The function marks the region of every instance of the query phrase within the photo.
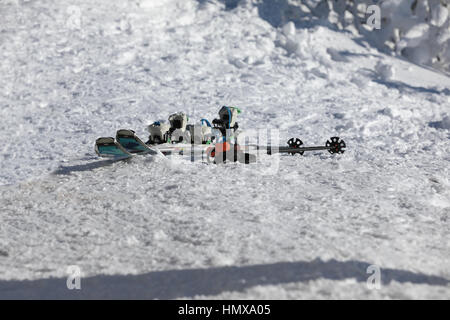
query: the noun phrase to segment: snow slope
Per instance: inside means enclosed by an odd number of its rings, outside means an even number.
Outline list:
[[[222,2],[185,0],[145,1],[48,1],[0,2],[4,18],[0,23],[0,139],[2,168],[0,172],[0,297],[114,297],[195,298],[450,298],[450,223],[449,137],[450,79],[445,75],[375,51],[359,37],[317,24],[299,29],[290,24],[276,29],[260,16],[256,6],[242,5],[228,11]],[[281,145],[290,137],[300,137],[308,145],[323,144],[330,136],[339,135],[346,140],[348,152],[338,157],[321,152],[302,156],[262,156],[259,165],[226,164],[217,166],[177,159],[137,157],[127,162],[112,163],[97,159],[92,146],[98,136],[113,136],[118,128],[131,128],[144,138],[146,124],[180,110],[188,111],[191,119],[213,118],[222,104],[239,106],[243,111],[239,120],[240,128],[278,129]],[[80,294],[66,289],[67,266],[79,265],[86,281]],[[380,290],[369,290],[366,285],[367,265],[379,265],[383,283]]]

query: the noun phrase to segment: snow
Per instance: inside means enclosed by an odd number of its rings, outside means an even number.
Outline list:
[[[448,18],[449,12],[444,6],[439,6],[435,5],[432,10],[431,13],[431,24],[437,27],[441,27],[444,25]]]
[[[323,24],[341,30],[345,30],[359,36],[381,50],[407,59],[417,64],[430,66],[448,73],[449,69],[449,58],[450,43],[442,39],[447,39],[450,32],[450,22],[448,18],[450,9],[448,0],[444,1],[432,0],[392,0],[388,1],[376,0],[320,0],[316,1],[302,0],[279,0],[275,2],[270,0],[255,1],[261,10],[263,16],[271,23],[276,26],[282,25],[288,21],[293,21],[297,26],[319,21]]]
[[[395,73],[395,69],[391,64],[387,64],[380,61],[380,62],[377,63],[375,67],[375,71],[382,80],[386,81],[392,79]]]
[[[450,225],[449,140],[450,78],[445,74],[378,51],[358,35],[325,27],[320,21],[302,24],[285,21],[277,29],[259,7],[245,1],[233,9],[218,1],[170,0],[125,2],[119,1],[40,1],[0,3],[4,18],[0,23],[0,130],[1,159],[0,184],[0,298],[12,293],[27,298],[32,283],[41,297],[74,295],[65,288],[68,266],[78,265],[85,276],[95,282],[81,293],[89,297],[142,296],[153,298],[380,298],[450,298]],[[260,163],[247,166],[240,164],[209,165],[184,159],[143,156],[116,163],[96,158],[93,146],[99,136],[114,136],[116,129],[129,128],[145,139],[147,125],[180,110],[188,113],[192,123],[202,118],[212,119],[224,103],[242,108],[238,121],[241,129],[279,129],[277,143],[283,144],[291,137],[300,137],[306,146],[321,144],[336,134],[347,142],[347,151],[342,157],[319,152],[296,156],[260,156]],[[389,280],[378,291],[366,288],[366,267],[375,263]],[[141,284],[132,275],[158,282],[154,286]],[[444,19],[440,12],[434,22],[438,24]]]

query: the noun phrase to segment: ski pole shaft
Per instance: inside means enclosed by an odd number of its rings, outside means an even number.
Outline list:
[[[282,153],[301,153],[307,151],[309,151],[330,150],[331,148],[332,147],[322,146],[300,147],[289,147],[281,146],[277,147],[267,146],[252,146],[254,147],[258,150],[266,150],[267,154]]]

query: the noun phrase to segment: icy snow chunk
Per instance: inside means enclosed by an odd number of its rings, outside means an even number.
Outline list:
[[[140,243],[138,239],[133,235],[126,237],[126,239],[125,240],[127,245],[131,246],[138,245]]]
[[[77,73],[75,74],[82,72],[84,70],[84,66],[80,64],[76,64],[72,69],[73,73]]]
[[[119,22],[119,28],[120,30],[125,32],[129,34],[131,34],[132,30],[132,26],[130,20],[129,21],[129,16],[125,16],[127,17],[122,17]]]
[[[276,41],[276,45],[281,47],[285,49],[287,51],[288,55],[291,54],[296,53],[299,48],[299,44],[296,40],[296,39],[289,37],[284,36],[286,35],[280,34],[279,34]]]
[[[253,57],[249,56],[247,56],[243,61],[248,64],[254,64],[255,60]]]
[[[345,10],[344,15],[344,20],[346,25],[349,25],[353,23],[355,18],[354,17],[352,13],[347,10]]]
[[[439,27],[443,26],[446,21],[447,21],[449,13],[449,10],[445,7],[439,4],[435,5],[437,6],[434,6],[431,12],[431,19],[430,23],[435,26]]]
[[[414,47],[419,45],[424,40],[428,37],[429,28],[430,28],[428,24],[424,23],[422,23],[412,27],[405,35],[399,43],[396,51],[400,53],[403,48],[408,47]]]
[[[340,25],[339,24],[339,16],[335,11],[331,10],[328,15],[328,21],[332,24]]]
[[[210,261],[211,265],[216,266],[230,266],[234,264],[235,264],[235,260],[230,256],[229,256],[222,254],[217,254],[210,258]]]
[[[171,0],[160,0],[156,1],[152,0],[141,0],[139,4],[139,7],[146,9],[153,9],[157,7],[162,7],[168,5]]]
[[[388,80],[392,79],[395,74],[395,70],[393,66],[389,64],[379,61],[375,67],[375,71],[378,77],[383,80]]]
[[[328,79],[328,74],[322,71],[318,68],[317,67],[312,69],[311,68],[310,73],[311,73],[320,78],[327,79]]]
[[[443,197],[445,196],[434,194],[430,200],[430,204],[436,207],[442,208],[446,208],[450,207],[450,202],[447,198]]]
[[[130,63],[134,61],[136,57],[136,53],[133,51],[129,51],[121,54],[115,62],[118,65],[125,65]]]
[[[357,28],[352,24],[348,24],[345,28],[345,30],[349,31],[350,32],[354,35],[355,35],[355,36],[359,34],[359,32]]]
[[[425,23],[422,23],[417,25],[412,28],[406,33],[405,38],[412,39],[425,37],[428,32],[429,28],[429,25]]]
[[[285,49],[289,54],[296,53],[299,48],[299,43],[294,40],[290,38],[288,38],[286,42]]]
[[[402,120],[411,119],[414,115],[412,111],[407,109],[403,109],[397,106],[398,107],[387,107],[377,111],[377,113],[383,115],[387,116],[391,118],[404,119]]]
[[[296,31],[295,26],[295,24],[291,21],[290,21],[282,27],[282,32],[285,36],[290,37],[296,36],[295,35]]]
[[[162,230],[160,230],[156,231],[153,235],[153,239],[156,241],[161,241],[166,240],[168,239],[168,235]]]
[[[450,40],[450,30],[441,30],[441,31],[438,35],[436,39],[438,44],[443,45],[446,41]]]
[[[240,69],[245,67],[248,65],[245,62],[238,58],[233,57],[229,57],[228,59],[229,63]]]
[[[378,114],[381,114],[392,118],[393,117],[394,117],[393,113],[391,108],[387,107],[377,111]]]
[[[358,77],[360,76],[355,76],[350,79],[350,82],[355,84],[355,85],[361,89],[367,88],[368,82],[366,78]]]
[[[344,130],[348,130],[354,127],[354,122],[350,120],[350,121],[347,122],[343,125],[339,125],[335,126],[335,130],[340,131]]]
[[[270,38],[266,37],[259,37],[257,41],[257,48],[265,52],[266,53],[270,53],[274,50],[275,46],[273,42]]]

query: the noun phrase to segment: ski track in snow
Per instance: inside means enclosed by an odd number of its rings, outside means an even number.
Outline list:
[[[309,261],[361,261],[382,267],[450,279],[450,182],[449,177],[450,145],[448,121],[450,106],[450,79],[444,75],[380,53],[349,34],[319,26],[283,32],[262,19],[254,8],[239,7],[229,11],[219,2],[169,0],[124,2],[116,1],[95,2],[80,1],[69,11],[70,1],[32,1],[21,4],[0,3],[5,18],[0,24],[0,99],[1,160],[0,183],[0,280],[33,280],[57,277],[65,279],[67,265],[79,265],[85,276],[143,274],[150,272]],[[259,165],[224,164],[216,165],[146,156],[114,163],[97,159],[92,146],[98,136],[113,136],[118,128],[133,128],[139,136],[146,138],[145,125],[184,109],[192,119],[213,118],[222,104],[235,105],[244,110],[238,121],[242,129],[279,129],[281,145],[290,137],[300,137],[306,145],[320,145],[336,134],[347,142],[347,152],[340,157],[318,152],[297,156],[262,156]],[[189,298],[450,298],[450,287],[395,280],[376,291],[366,289],[366,283],[352,279],[330,278],[324,273],[319,279],[283,281],[216,293],[199,290]],[[68,28],[68,22],[77,25],[77,7],[80,13],[80,28]],[[264,167],[279,166],[275,174],[265,172]]]

